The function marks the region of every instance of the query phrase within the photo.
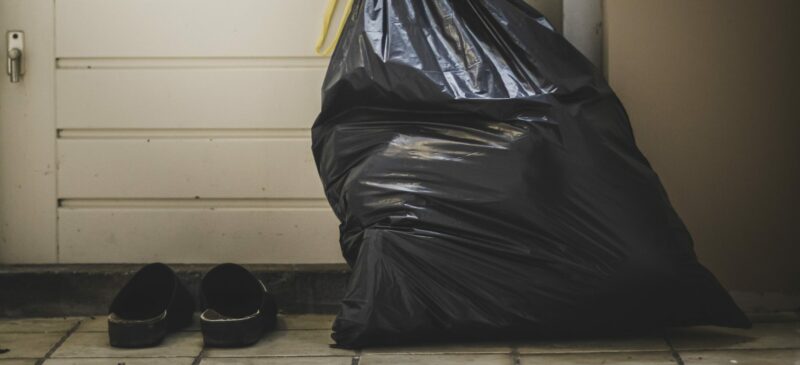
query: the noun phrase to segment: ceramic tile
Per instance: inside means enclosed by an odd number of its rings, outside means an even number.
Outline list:
[[[352,357],[263,357],[261,358],[206,358],[201,361],[199,365],[352,365]]]
[[[385,365],[416,364],[423,365],[427,364],[436,365],[513,365],[513,359],[510,355],[488,354],[479,355],[475,354],[438,354],[420,355],[398,354],[364,354],[360,360],[359,365]]]
[[[107,333],[93,332],[79,333],[75,332],[67,339],[51,357],[56,358],[107,358],[178,357],[194,357],[202,350],[202,338],[199,332],[181,332],[168,335],[161,345],[149,348],[131,349],[114,348],[109,345]]]
[[[0,359],[17,358],[35,358],[44,357],[57,342],[63,337],[63,333],[0,333],[0,348],[10,350],[0,354]]]
[[[677,364],[669,352],[608,352],[606,353],[557,354],[524,355],[520,357],[520,365],[623,365],[673,365]]]
[[[0,359],[0,365],[35,365],[37,361],[36,359],[6,359],[4,360]]]
[[[752,329],[733,329],[713,327],[701,327],[674,329],[669,332],[670,341],[677,350],[704,350],[727,349],[779,349],[800,348],[800,322],[788,322],[784,323],[755,323]]]
[[[122,358],[85,358],[63,359],[50,359],[44,362],[44,365],[117,365],[121,364],[128,365],[190,365],[194,362],[194,357],[181,357],[159,358],[130,358],[124,357]]]
[[[444,343],[425,345],[403,346],[371,347],[361,350],[365,354],[420,354],[424,355],[437,354],[511,354],[511,346],[506,344],[482,342],[468,342],[466,343]]]
[[[631,352],[654,351],[668,351],[669,347],[664,338],[655,336],[642,336],[644,337],[624,338],[612,338],[577,340],[549,341],[535,341],[525,342],[518,344],[518,349],[521,354],[551,353],[570,353],[593,352]]]
[[[726,350],[724,351],[682,352],[680,355],[686,365],[729,365],[733,364],[744,365],[800,365],[800,350]]]
[[[352,356],[355,352],[348,350],[331,348],[329,344],[333,343],[330,337],[330,331],[324,330],[294,330],[290,331],[275,331],[266,335],[257,343],[249,347],[234,349],[226,349],[214,348],[208,349],[206,353],[207,357],[248,357],[271,356]]]

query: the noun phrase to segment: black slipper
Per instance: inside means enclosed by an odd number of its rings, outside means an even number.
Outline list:
[[[131,278],[115,297],[109,309],[108,322],[108,333],[111,346],[127,348],[149,347],[157,345],[164,339],[167,334],[188,326],[192,323],[195,306],[192,296],[175,274],[173,270],[164,264],[155,263],[144,266]]]
[[[243,267],[235,264],[222,264],[209,271],[204,277],[201,284],[201,294],[205,307],[201,315],[201,327],[205,345],[215,347],[238,347],[247,346],[257,342],[265,331],[274,329],[277,319],[277,307],[273,298],[261,281]]]

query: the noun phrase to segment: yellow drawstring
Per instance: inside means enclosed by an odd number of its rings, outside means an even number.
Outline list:
[[[327,56],[331,54],[334,48],[335,48],[342,33],[347,19],[350,13],[354,0],[349,0],[345,6],[343,17],[339,24],[335,37],[326,49],[322,49],[326,39],[328,36],[328,31],[336,8],[338,4],[338,0],[329,0],[329,1],[323,20],[323,24],[321,32],[315,48],[316,53],[321,56]]]

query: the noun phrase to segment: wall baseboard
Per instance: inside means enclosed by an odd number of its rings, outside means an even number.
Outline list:
[[[72,264],[68,265],[10,265],[0,266],[0,317],[38,317],[95,315],[107,312],[107,306],[119,288],[140,268],[141,264]],[[268,286],[275,295],[281,310],[286,313],[336,313],[339,308],[339,302],[345,292],[350,270],[345,264],[324,264],[320,265],[245,265]],[[749,313],[766,313],[796,311],[800,310],[800,293],[752,292],[732,291],[732,295],[741,308]],[[215,265],[203,264],[180,264],[171,266],[195,295],[203,274]]]
[[[737,291],[731,291],[731,295],[736,303],[746,312],[753,313],[795,311],[800,311],[800,293],[763,292]]]

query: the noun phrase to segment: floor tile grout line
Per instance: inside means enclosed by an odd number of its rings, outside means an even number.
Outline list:
[[[81,324],[82,324],[83,320],[79,320],[53,345],[43,358],[38,359],[35,364],[37,365],[41,365],[47,360],[51,358],[51,357],[70,336],[77,331]]]
[[[359,350],[355,350],[355,354],[353,356],[351,360],[351,365],[359,365],[360,363],[362,352],[362,350],[358,349]]]
[[[512,364],[515,365],[520,365],[521,363],[521,359],[519,349],[517,345],[511,345],[511,352]]]
[[[205,355],[206,349],[204,346],[199,352],[197,356],[193,359],[192,365],[199,365]]]
[[[665,333],[663,336],[663,338],[670,350],[671,355],[678,365],[685,365],[685,364],[679,353],[675,348],[670,340],[668,335]]]

